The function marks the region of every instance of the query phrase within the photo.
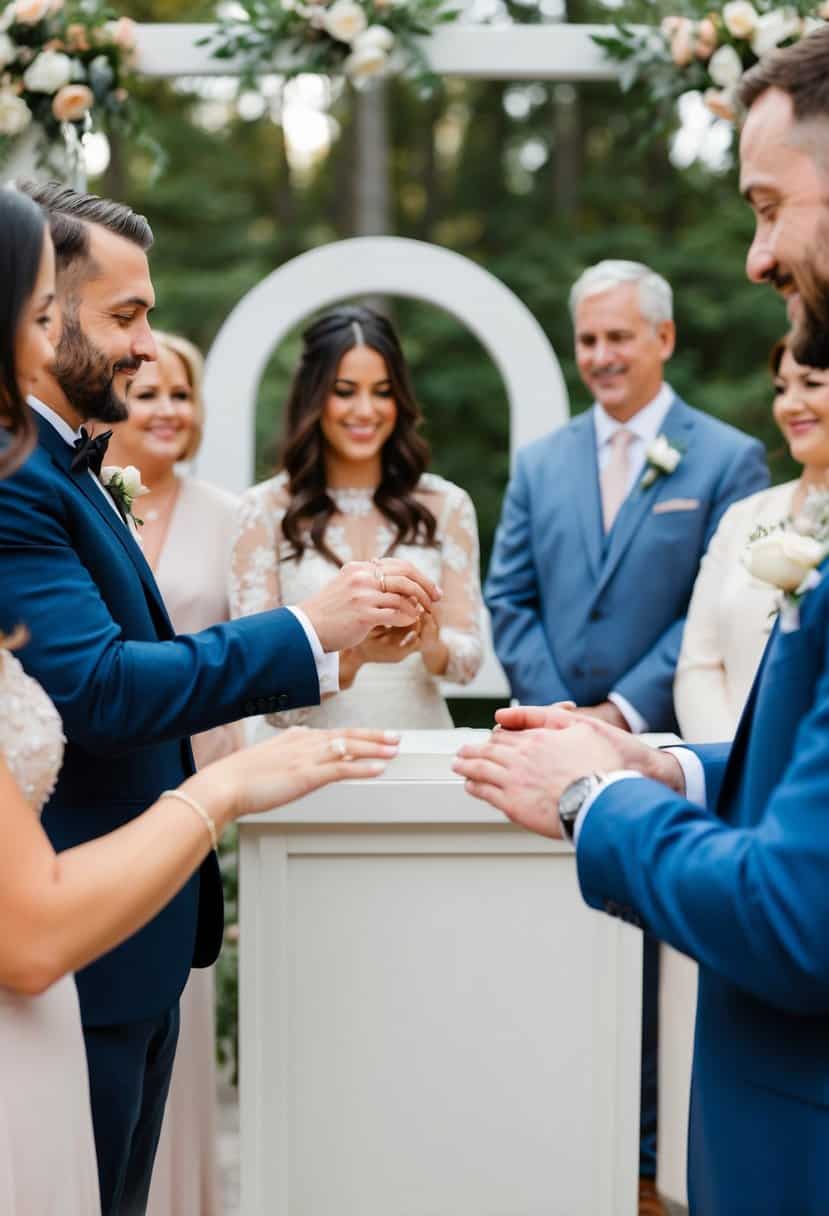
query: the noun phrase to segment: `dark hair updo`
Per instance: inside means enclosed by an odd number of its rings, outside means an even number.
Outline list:
[[[26,196],[10,188],[1,188],[0,193],[0,420],[6,434],[0,433],[0,476],[7,476],[18,468],[34,446],[36,431],[31,412],[22,397],[18,384],[15,349],[18,332],[35,287],[42,257],[46,225],[45,217],[39,206]]]
[[[429,447],[417,431],[423,421],[399,339],[389,320],[368,307],[342,306],[318,318],[303,334],[303,350],[286,405],[280,463],[288,474],[291,501],[282,523],[283,536],[293,547],[293,555],[299,560],[308,542],[336,565],[342,564],[325,543],[325,529],[338,508],[327,491],[322,414],[335,383],[342,358],[357,345],[365,345],[383,357],[397,410],[395,428],[381,450],[381,481],[374,494],[374,503],[397,531],[388,553],[402,543],[435,544],[436,522],[433,513],[415,498],[413,493],[428,464]]]

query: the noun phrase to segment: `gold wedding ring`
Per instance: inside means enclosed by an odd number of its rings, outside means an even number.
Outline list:
[[[340,759],[349,759],[347,747],[345,740],[340,737],[331,738],[329,745],[334,755]]]
[[[381,561],[378,559],[373,559],[372,564],[376,578],[380,585],[381,591],[385,594],[387,590],[385,574],[382,567]]]

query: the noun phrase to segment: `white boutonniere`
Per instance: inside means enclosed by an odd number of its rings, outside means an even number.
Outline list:
[[[783,520],[770,527],[760,526],[751,534],[743,562],[752,576],[778,589],[780,593],[779,602],[781,632],[795,632],[799,627],[800,603],[806,594],[821,583],[820,565],[829,554],[829,493],[813,490],[808,495],[800,514],[793,520]]]
[[[674,472],[682,459],[683,452],[663,434],[659,434],[646,449],[646,470],[640,482],[640,488],[644,490],[650,487],[661,476],[668,476]]]
[[[125,522],[136,528],[143,525],[143,520],[134,515],[133,506],[136,499],[150,492],[142,483],[140,471],[134,466],[104,466],[101,471],[100,479],[103,485],[113,499],[118,510]]]

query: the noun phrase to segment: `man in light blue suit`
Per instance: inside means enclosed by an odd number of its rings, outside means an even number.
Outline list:
[[[658,752],[604,723],[557,708],[500,711],[501,729],[484,748],[465,748],[455,769],[467,779],[467,788],[534,831],[575,839],[581,892],[591,906],[641,925],[699,961],[700,971],[689,1138],[689,1196],[692,1216],[827,1216],[829,1200],[829,557],[824,557],[794,612],[774,627],[734,743]],[[795,357],[809,365],[829,368],[829,31],[829,26],[763,61],[742,79],[740,94],[748,113],[741,137],[741,186],[755,213],[757,228],[746,266],[751,279],[770,282],[787,297]],[[814,443],[826,443],[825,430],[815,429]]]
[[[769,484],[764,451],[757,441],[685,404],[663,380],[664,365],[673,353],[675,336],[670,284],[641,263],[608,260],[584,272],[571,292],[577,362],[583,381],[595,399],[593,407],[565,427],[522,450],[506,496],[485,589],[493,620],[495,647],[517,700],[531,705],[571,699],[590,713],[632,732],[675,730],[672,687],[687,607],[701,558],[724,511],[735,501]],[[643,1211],[660,1212],[655,1195],[657,1103],[658,945],[648,938],[645,953],[640,1164]]]

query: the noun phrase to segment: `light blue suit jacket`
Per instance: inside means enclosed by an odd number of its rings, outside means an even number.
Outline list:
[[[602,523],[593,411],[578,416],[565,427],[523,449],[507,491],[484,592],[493,620],[495,647],[516,698],[527,705],[570,699],[586,706],[604,701],[612,690],[620,693],[638,710],[651,730],[675,730],[672,687],[686,610],[701,559],[724,511],[734,502],[767,486],[769,477],[761,443],[674,398],[661,430],[684,454],[676,470],[642,491],[637,481],[605,539]]]
[[[694,747],[705,767],[709,811],[687,803],[656,783],[640,780],[616,783],[599,795],[583,822],[578,849],[579,878],[586,902],[639,924],[701,962],[689,1139],[689,1190],[692,1212],[701,1216],[825,1216],[829,1209],[829,563],[823,563],[823,581],[801,601],[799,631],[772,635],[733,746]]]

